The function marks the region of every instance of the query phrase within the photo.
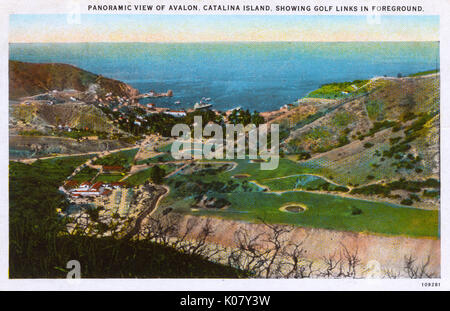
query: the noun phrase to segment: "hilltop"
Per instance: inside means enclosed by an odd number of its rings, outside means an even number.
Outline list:
[[[31,63],[9,60],[9,97],[12,99],[17,99],[21,97],[30,96],[55,90],[61,91],[67,89],[72,89],[83,92],[93,88],[98,88],[97,93],[111,93],[118,96],[134,96],[138,94],[138,91],[127,84],[122,82],[104,77],[81,69],[71,65],[58,63]]]

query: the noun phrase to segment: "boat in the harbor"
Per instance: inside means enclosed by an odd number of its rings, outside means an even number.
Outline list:
[[[230,112],[230,113],[234,111],[239,111],[243,108],[240,106],[236,106],[238,107],[233,108],[227,111]]]
[[[201,101],[194,104],[194,109],[196,110],[207,109],[213,106],[211,105],[213,104],[206,103]]]

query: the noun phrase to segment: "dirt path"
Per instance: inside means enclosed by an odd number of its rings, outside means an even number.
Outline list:
[[[61,154],[43,157],[38,158],[18,159],[11,159],[11,161],[14,161],[23,163],[27,164],[31,164],[38,160],[45,160],[55,158],[63,157],[82,156],[96,154],[100,153],[98,152],[90,152],[86,153],[68,154]]]
[[[96,151],[84,153],[63,154],[59,154],[50,156],[36,158],[20,159],[11,159],[11,161],[14,161],[23,163],[27,164],[31,164],[38,160],[44,160],[63,157],[70,157],[81,156],[97,154],[99,155],[99,158],[106,156],[112,153],[138,148],[139,146],[133,145],[135,146],[130,147],[126,147],[112,150],[104,151]]]
[[[201,161],[198,163],[207,164],[230,164],[232,167],[223,172],[229,172],[235,169],[238,165],[239,164],[233,161],[211,161],[205,162]]]
[[[132,229],[127,233],[126,238],[131,238],[135,235],[139,233],[141,229],[141,226],[143,222],[147,216],[150,216],[157,210],[160,200],[167,195],[170,191],[170,189],[166,186],[156,186],[158,191],[152,192],[151,201],[144,210],[139,215],[136,220]]]
[[[275,180],[277,180],[291,177],[300,176],[313,176],[318,177],[334,185],[339,186],[344,186],[339,184],[331,180],[326,177],[317,174],[305,173],[300,173],[302,174],[297,174],[285,176],[272,178],[268,179],[264,179],[264,181]]]
[[[192,163],[193,163],[193,160],[189,161],[179,168],[169,174],[164,177],[165,178],[171,178],[169,177],[173,176],[184,169],[185,168]]]

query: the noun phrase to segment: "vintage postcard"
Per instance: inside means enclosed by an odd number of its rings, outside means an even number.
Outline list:
[[[112,286],[151,290],[193,287],[199,289],[273,289],[295,284],[295,289],[449,289],[445,257],[447,226],[445,212],[445,134],[448,117],[440,113],[449,100],[444,87],[448,64],[448,1],[269,1],[41,1],[31,4],[20,0],[0,8],[4,21],[2,73],[3,174],[2,179],[2,238],[3,288],[75,289],[80,284],[99,289],[110,279],[118,279]]]

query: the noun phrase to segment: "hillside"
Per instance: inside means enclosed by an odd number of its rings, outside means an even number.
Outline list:
[[[29,63],[9,60],[9,98],[16,99],[21,97],[30,96],[54,90],[74,89],[83,92],[88,90],[93,85],[99,86],[97,93],[107,93],[111,92],[115,95],[120,96],[130,96],[137,95],[138,91],[126,84],[122,82],[97,75],[68,64],[52,63],[40,64],[42,63]]]
[[[391,183],[400,180],[419,182],[430,178],[439,179],[439,123],[440,117],[439,74],[402,78],[374,78],[364,85],[365,90],[347,98],[340,98],[331,102],[327,100],[325,106],[315,99],[304,98],[299,103],[299,107],[292,108],[284,117],[278,117],[276,121],[281,125],[283,136],[282,148],[289,158],[341,184],[356,188],[366,187],[351,191],[356,195],[365,194],[376,195],[409,205],[419,200],[423,206],[436,206],[439,193],[429,193],[429,189],[401,187],[386,191],[382,187],[390,187]],[[306,106],[309,113],[300,117]]]
[[[66,125],[72,128],[81,129],[87,128],[92,131],[103,132],[110,132],[115,129],[112,121],[98,108],[93,105],[82,103],[68,103],[49,105],[35,101],[34,103],[26,105],[21,104],[12,106],[10,116],[13,121],[20,121],[38,130],[45,132],[45,128],[52,127],[56,127],[59,125]]]

